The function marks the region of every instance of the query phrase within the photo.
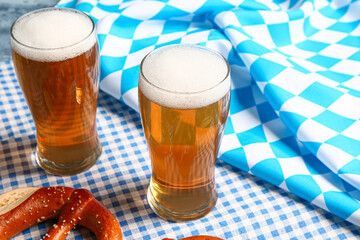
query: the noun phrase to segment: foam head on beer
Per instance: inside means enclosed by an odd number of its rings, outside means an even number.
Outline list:
[[[21,17],[16,21],[11,30],[12,36],[11,46],[18,54],[31,59],[41,61],[59,61],[78,56],[91,48],[96,43],[96,34],[92,34],[94,26],[90,18],[87,16],[76,11],[70,9],[63,11],[64,9],[49,8],[36,11]]]
[[[139,86],[143,94],[151,100],[163,106],[182,109],[197,108],[203,107],[211,104],[222,98],[229,90],[230,85],[229,68],[225,59],[219,54],[207,48],[199,46],[186,44],[180,44],[163,47],[157,50],[147,56],[142,63],[141,68],[142,77],[140,77]]]

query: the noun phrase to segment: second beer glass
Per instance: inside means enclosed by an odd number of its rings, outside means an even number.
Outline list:
[[[148,193],[148,200],[151,207],[159,216],[172,221],[180,221],[196,219],[201,217],[211,211],[217,202],[217,194],[214,175],[216,159],[219,146],[223,133],[229,110],[230,92],[230,81],[229,66],[226,60],[219,54],[207,48],[195,45],[170,45],[156,50],[147,55],[143,60],[140,67],[139,90],[139,99],[142,122],[152,164],[152,175]]]

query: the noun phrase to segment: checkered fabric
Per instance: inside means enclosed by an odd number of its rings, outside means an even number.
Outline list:
[[[259,177],[355,224],[360,225],[360,105],[360,14],[360,1],[340,0],[329,1],[323,0],[277,0],[273,1],[233,0],[203,0],[193,1],[175,0],[163,1],[63,0],[58,6],[76,8],[89,14],[97,24],[97,30],[101,48],[101,89],[138,111],[137,88],[140,60],[150,51],[161,46],[176,43],[193,43],[216,49],[228,59],[232,72],[232,96],[227,127],[219,153],[220,159],[242,170]]]
[[[360,234],[358,227],[290,193],[219,160],[216,166],[215,174],[219,198],[215,209],[202,219],[185,223],[175,223],[162,220],[153,213],[146,199],[146,193],[151,174],[151,166],[141,125],[139,114],[106,93],[100,91],[97,113],[97,126],[100,139],[103,146],[103,152],[97,164],[84,173],[69,177],[64,177],[47,174],[34,163],[36,143],[36,136],[34,123],[15,76],[12,62],[0,62],[0,194],[19,187],[40,186],[44,187],[57,185],[87,189],[115,215],[121,226],[125,240],[160,240],[166,237],[179,238],[202,234],[216,236],[226,239],[256,239],[260,240],[271,239],[356,239]],[[54,222],[49,221],[35,226],[14,237],[14,240],[25,240],[40,239],[51,227]],[[96,239],[87,229],[79,228],[71,232],[67,239]]]

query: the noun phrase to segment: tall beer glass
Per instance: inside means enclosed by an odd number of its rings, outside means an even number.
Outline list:
[[[216,157],[228,114],[230,94],[230,85],[229,66],[226,60],[219,54],[207,48],[195,45],[171,45],[154,50],[144,58],[140,66],[139,89],[139,99],[142,122],[152,164],[152,175],[148,193],[148,200],[151,207],[159,216],[172,221],[181,221],[199,218],[211,211],[217,200],[217,194],[214,177]]]
[[[101,154],[101,145],[98,137],[96,125],[96,111],[99,88],[99,54],[97,38],[93,21],[87,15],[76,10],[60,8],[46,8],[31,12],[20,17],[13,24],[10,31],[12,54],[17,77],[35,123],[37,134],[37,150],[36,159],[39,165],[48,172],[64,175],[74,174],[83,171],[93,165]]]

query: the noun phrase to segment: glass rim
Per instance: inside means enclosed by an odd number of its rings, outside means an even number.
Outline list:
[[[228,62],[224,56],[217,51],[213,49],[203,46],[195,44],[183,44],[179,43],[181,44],[173,44],[167,45],[154,49],[145,55],[140,64],[140,75],[146,83],[159,90],[170,93],[180,95],[188,95],[197,94],[209,91],[217,87],[223,83],[229,78],[230,72],[230,66]],[[191,92],[179,92],[166,89],[160,87],[153,83],[148,80],[142,70],[144,62],[149,56],[163,49],[168,48],[174,47],[175,46],[183,46],[194,47],[199,49],[203,49],[207,51],[211,52],[217,55],[218,56],[225,62],[227,70],[224,78],[220,81],[214,85],[204,90]]]
[[[41,51],[58,50],[69,48],[74,46],[83,42],[87,39],[92,36],[95,31],[95,24],[91,17],[85,13],[76,9],[71,8],[59,7],[46,7],[48,8],[43,8],[34,10],[26,13],[18,17],[12,24],[10,28],[10,35],[11,39],[22,46],[27,48]],[[66,46],[50,48],[42,48],[30,46],[23,43],[14,37],[13,33],[13,29],[19,20],[31,14],[34,14],[39,12],[50,11],[54,11],[52,10],[59,11],[63,11],[74,12],[78,14],[80,14],[87,17],[90,21],[92,25],[92,28],[89,34],[81,40]]]

